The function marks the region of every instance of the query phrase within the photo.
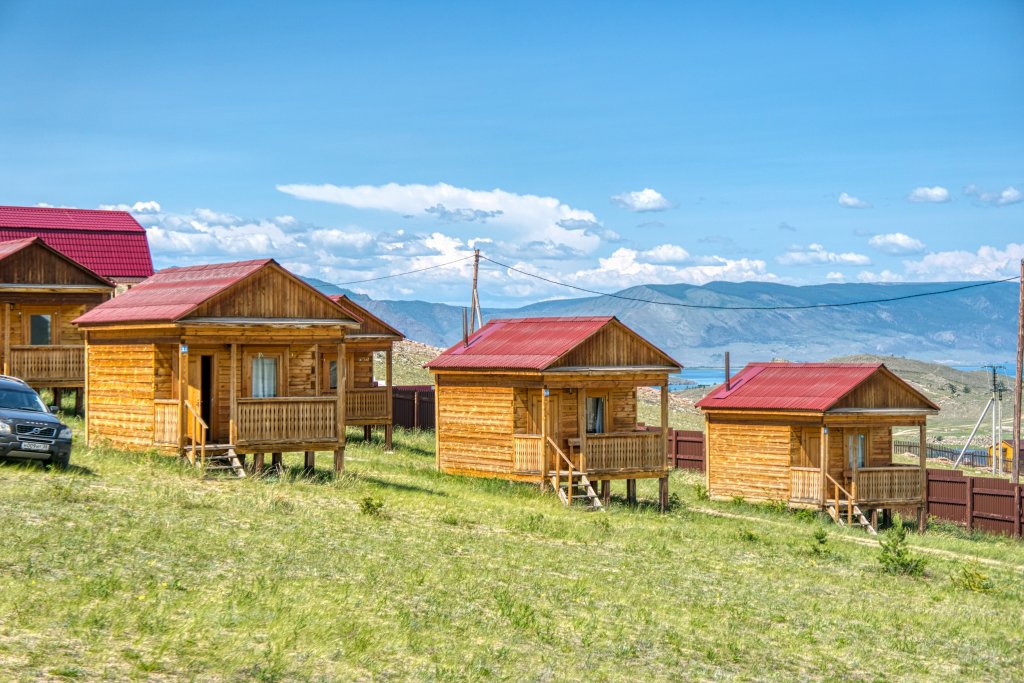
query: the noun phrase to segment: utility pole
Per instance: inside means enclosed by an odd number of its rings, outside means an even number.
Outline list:
[[[983,367],[991,370],[992,395],[989,403],[992,407],[992,420],[991,443],[992,462],[991,469],[993,475],[999,474],[1001,470],[1001,460],[1000,456],[1001,438],[1001,408],[1002,392],[997,377],[997,371],[1005,366],[998,364],[992,364]]]
[[[482,326],[482,315],[480,307],[478,291],[478,279],[480,255],[480,250],[475,248],[474,253],[473,278],[472,283],[471,312],[472,332],[474,332]]]
[[[1015,484],[1019,484],[1020,480],[1021,455],[1020,450],[1021,440],[1022,384],[1022,366],[1024,366],[1024,259],[1021,259],[1021,272],[1019,296],[1017,346],[1014,394],[1014,409],[1012,433],[1011,439],[1013,446],[1012,478]]]

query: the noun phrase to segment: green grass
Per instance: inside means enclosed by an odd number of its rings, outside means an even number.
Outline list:
[[[0,512],[5,522],[0,554],[0,680],[559,680],[804,679],[885,680],[1010,680],[1024,665],[1020,616],[1024,610],[1024,549],[1014,541],[943,527],[922,537],[910,535],[911,551],[928,556],[924,578],[882,574],[877,543],[858,531],[837,529],[812,514],[787,512],[774,506],[698,501],[694,474],[672,475],[673,511],[663,516],[654,511],[655,485],[642,482],[639,507],[627,507],[618,494],[607,514],[568,510],[533,486],[445,476],[434,471],[433,434],[396,431],[397,453],[385,454],[380,441],[349,446],[346,473],[336,480],[325,468],[304,479],[298,455],[286,455],[287,476],[235,481],[205,481],[173,459],[101,448],[75,450],[72,469],[63,473],[32,465],[0,464]],[[825,525],[825,543],[813,535]]]

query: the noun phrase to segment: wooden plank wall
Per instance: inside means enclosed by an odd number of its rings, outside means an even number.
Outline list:
[[[439,444],[439,461],[441,469],[447,472],[493,476],[510,473],[512,468],[513,400],[514,391],[511,387],[474,387],[441,385],[438,390],[438,415],[437,436]]]
[[[12,284],[65,285],[110,286],[82,268],[55,254],[39,244],[34,244],[0,261],[0,282]]]
[[[203,304],[190,316],[199,318],[216,317],[298,318],[336,320],[347,320],[347,316],[330,301],[314,292],[278,267],[271,264]]]
[[[731,423],[712,421],[708,426],[708,484],[711,495],[718,497],[742,496],[752,500],[789,500],[790,480],[789,468],[792,448],[799,439],[795,434],[797,430],[786,424],[765,424]]]
[[[89,416],[90,439],[93,444],[107,439],[113,445],[126,448],[148,448],[153,444],[154,412],[153,406],[155,353],[153,345],[139,344],[135,345],[101,345],[88,347],[88,382],[86,410]]]
[[[901,382],[890,377],[882,371],[878,371],[839,402],[832,408],[896,408],[925,408],[930,407]]]
[[[611,323],[552,365],[553,368],[564,367],[654,366],[663,366],[673,363],[670,359],[641,337],[621,324]]]
[[[96,305],[77,304],[65,305],[21,303],[12,304],[10,320],[10,342],[11,346],[26,345],[30,342],[26,337],[24,329],[28,315],[25,311],[26,307],[32,309],[32,313],[46,313],[52,311],[58,312],[56,324],[59,332],[55,341],[61,345],[82,345],[84,341],[83,335],[80,329],[71,322]]]

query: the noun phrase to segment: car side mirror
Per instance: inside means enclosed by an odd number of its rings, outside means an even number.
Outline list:
[[[56,414],[58,411],[58,407],[55,405],[51,405],[47,407],[49,408],[48,409],[51,414]]]

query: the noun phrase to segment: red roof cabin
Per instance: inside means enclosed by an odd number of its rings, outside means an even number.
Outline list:
[[[221,465],[241,474],[239,454],[254,454],[254,467],[262,467],[265,453],[272,453],[274,464],[282,468],[284,452],[304,452],[306,468],[313,468],[316,451],[333,451],[336,470],[343,466],[347,415],[345,369],[332,392],[321,360],[327,352],[346,358],[347,334],[359,330],[360,323],[345,309],[270,259],[254,261],[165,269],[75,320],[86,339],[86,433],[88,442],[108,441],[115,446],[182,454],[194,462],[206,463],[206,455],[217,456]]]
[[[607,504],[612,480],[625,480],[627,499],[635,502],[637,479],[659,479],[659,505],[666,506],[668,492],[667,436],[669,375],[680,371],[680,364],[614,317],[495,319],[427,364],[436,385],[436,444],[438,469],[448,473],[550,484],[567,505],[577,497],[596,507]],[[661,387],[661,431],[637,429],[637,387]],[[593,488],[600,480],[601,495]]]
[[[48,245],[91,271],[123,288],[141,281],[155,273],[145,230],[128,212],[63,208],[0,206],[0,242],[38,237]]]
[[[939,406],[882,364],[796,363],[752,363],[696,403],[705,415],[707,444],[706,476],[709,493],[717,499],[743,498],[754,501],[781,501],[795,507],[808,507],[826,510],[837,522],[860,524],[874,532],[879,511],[908,507],[917,508],[922,525],[926,471],[923,452],[918,464],[903,465],[892,462],[893,427],[917,428],[921,444],[926,442],[927,416],[937,413]]]
[[[38,237],[30,237],[0,243],[0,301],[2,320],[2,361],[4,374],[19,377],[36,389],[51,388],[55,404],[60,404],[64,390],[75,391],[76,406],[80,411],[84,381],[84,345],[81,333],[72,323],[74,319],[110,298],[114,290],[113,283],[52,247]]]

